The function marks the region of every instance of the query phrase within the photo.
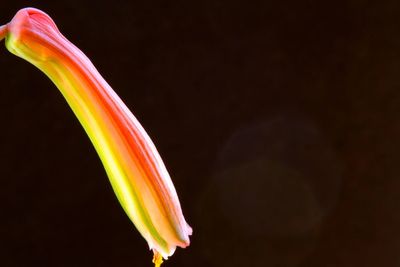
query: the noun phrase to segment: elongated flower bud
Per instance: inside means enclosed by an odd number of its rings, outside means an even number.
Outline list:
[[[87,57],[61,34],[52,19],[42,11],[32,8],[26,8],[17,12],[11,22],[4,26],[0,27],[0,39],[5,37],[8,50],[14,54],[30,62],[42,71],[51,79],[61,92],[86,131],[94,146],[102,162],[110,180],[115,193],[123,208],[138,230],[148,243],[155,253],[153,261],[159,265],[162,260],[161,256],[165,259],[173,254],[177,246],[184,247],[189,246],[189,236],[193,232],[183,216],[177,194],[169,175],[154,145],[141,125],[113,90],[101,76]]]

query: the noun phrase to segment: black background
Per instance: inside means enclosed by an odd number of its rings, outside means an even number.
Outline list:
[[[185,216],[194,229],[191,246],[177,251],[164,266],[364,266],[400,266],[400,25],[399,21],[400,5],[398,1],[231,1],[115,1],[56,1],[34,1],[34,6],[50,14],[66,37],[83,50],[144,126],[154,141],[169,170],[179,195]],[[86,135],[54,85],[39,71],[3,48],[0,53],[1,175],[0,198],[0,266],[151,266],[151,252],[118,204],[101,164]],[[33,5],[33,1],[1,1],[0,20],[6,24],[21,7]]]

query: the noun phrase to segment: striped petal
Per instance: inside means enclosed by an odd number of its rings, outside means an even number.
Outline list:
[[[4,26],[0,27],[0,39],[5,37],[7,49],[12,53],[30,62],[46,74],[58,88],[86,131],[96,150],[103,164],[115,193],[124,210],[154,252],[154,263],[159,265],[162,261],[161,255],[165,259],[173,254],[177,246],[184,248],[189,245],[189,236],[193,231],[184,219],[176,191],[164,164],[152,141],[138,121],[118,96],[102,77],[87,57],[61,34],[52,19],[42,11],[32,8],[26,8],[17,12],[11,22]]]

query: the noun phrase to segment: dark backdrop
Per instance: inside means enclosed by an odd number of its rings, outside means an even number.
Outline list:
[[[34,1],[34,5],[52,16],[65,36],[84,51],[141,122],[156,144],[169,170],[178,192],[185,216],[194,229],[191,247],[179,250],[164,266],[300,266],[304,267],[329,266],[400,266],[400,260],[400,25],[399,21],[400,5],[398,1],[241,1],[113,1],[57,1]],[[1,175],[0,198],[0,266],[151,266],[151,252],[118,204],[101,164],[86,135],[54,85],[37,69],[2,48],[0,53]],[[0,21],[7,23],[19,8],[32,5],[33,1],[9,1],[0,3]]]

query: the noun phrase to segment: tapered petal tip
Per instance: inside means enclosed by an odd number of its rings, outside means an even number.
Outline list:
[[[8,26],[7,24],[5,25],[0,26],[0,40],[4,39],[8,32]]]
[[[192,235],[193,231],[192,227],[187,223],[185,222],[184,226],[185,232],[184,230],[183,235],[181,241],[181,243],[177,246],[184,248],[188,247],[190,244],[190,236]]]
[[[7,29],[7,34],[6,45],[9,50],[16,55],[30,59],[30,61],[43,61],[47,60],[50,54],[49,51],[50,44],[57,39],[55,36],[59,36],[60,34],[53,20],[47,14],[40,10],[31,7],[20,9],[8,24]]]
[[[191,236],[193,234],[193,230],[191,226],[190,225],[186,223],[186,228],[188,236]]]

